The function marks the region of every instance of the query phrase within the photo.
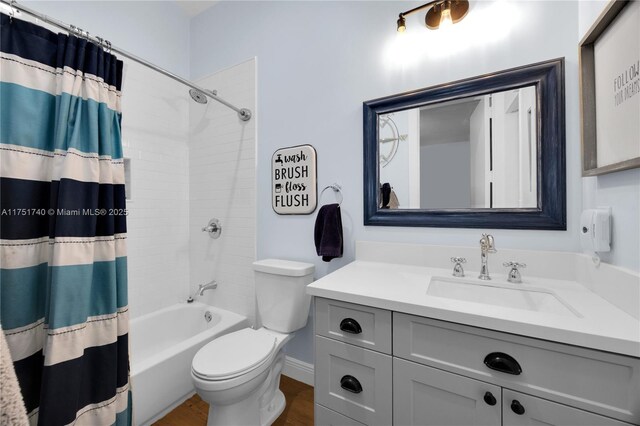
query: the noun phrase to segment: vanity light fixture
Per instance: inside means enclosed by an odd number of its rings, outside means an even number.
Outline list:
[[[425,18],[425,23],[426,27],[433,30],[441,28],[447,27],[460,21],[467,15],[469,8],[469,0],[434,0],[413,9],[400,13],[397,22],[397,31],[403,33],[406,29],[406,22],[405,17],[421,10],[428,9]]]

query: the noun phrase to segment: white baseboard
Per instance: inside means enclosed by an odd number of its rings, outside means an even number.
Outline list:
[[[311,386],[314,386],[314,365],[301,361],[297,359],[286,356],[285,358],[285,362],[282,373],[283,374],[293,379],[304,383]]]

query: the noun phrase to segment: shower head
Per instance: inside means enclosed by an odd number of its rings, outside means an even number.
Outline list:
[[[204,93],[195,89],[190,89],[189,93],[193,100],[201,104],[205,104],[208,102],[207,97]]]
[[[218,97],[217,90],[209,90],[205,89],[199,90],[195,88],[189,89],[189,93],[193,100],[200,104],[207,104],[208,100],[207,98],[210,97],[220,103],[237,112],[239,118],[243,121],[247,121],[251,119],[252,115],[251,110],[244,108],[239,108],[228,102]]]

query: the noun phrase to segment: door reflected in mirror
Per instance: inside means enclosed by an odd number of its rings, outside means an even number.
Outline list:
[[[538,166],[536,85],[516,89],[457,99],[378,115],[378,175],[380,180],[379,209],[418,209],[422,210],[536,208],[538,203],[537,174]]]

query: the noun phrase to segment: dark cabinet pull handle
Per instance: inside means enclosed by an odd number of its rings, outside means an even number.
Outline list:
[[[345,318],[340,322],[340,326],[339,327],[342,331],[353,334],[358,334],[362,332],[362,328],[361,327],[357,321],[351,318]]]
[[[354,377],[350,375],[346,375],[341,378],[340,383],[341,388],[356,394],[361,393],[363,389],[359,381]]]
[[[518,415],[523,415],[525,412],[525,408],[521,405],[519,401],[515,400],[513,400],[511,404],[511,408],[514,413]]]
[[[491,394],[493,393],[487,391],[484,396],[484,400],[488,405],[492,406],[496,405],[497,401],[495,397]]]
[[[485,365],[491,369],[505,373],[515,375],[521,374],[522,370],[519,364],[514,358],[507,354],[499,352],[494,352],[487,355],[484,360]]]

